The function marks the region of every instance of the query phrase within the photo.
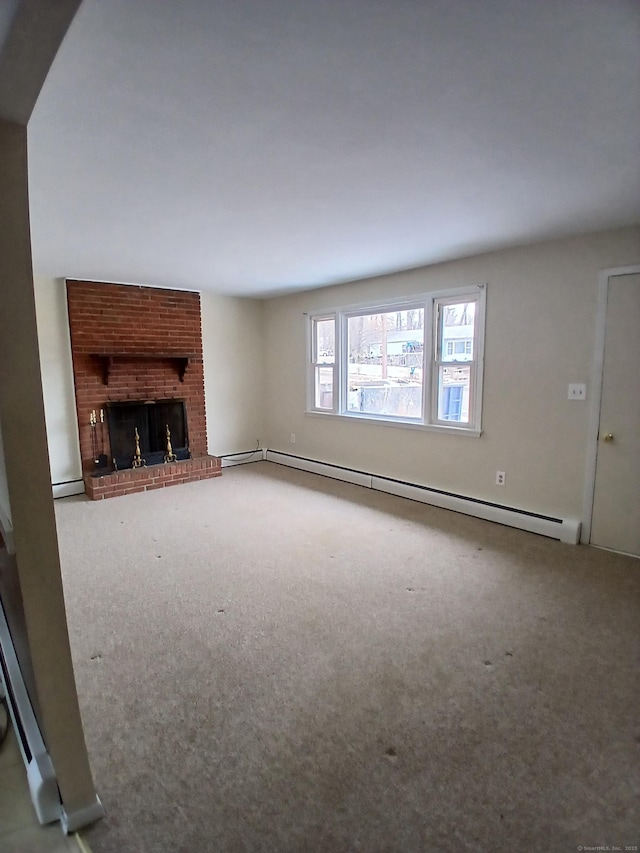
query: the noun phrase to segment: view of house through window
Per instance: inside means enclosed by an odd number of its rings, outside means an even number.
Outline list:
[[[390,312],[352,316],[347,318],[348,382],[348,410],[374,414],[410,418],[422,418],[424,354],[424,308],[415,308]]]
[[[484,288],[476,287],[447,292],[443,295],[421,297],[412,302],[405,300],[373,308],[338,310],[310,317],[311,342],[309,403],[312,410],[333,414],[444,427],[449,425],[478,432],[480,421],[481,361],[484,308]]]

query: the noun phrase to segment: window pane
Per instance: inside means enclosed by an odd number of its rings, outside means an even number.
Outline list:
[[[438,380],[438,420],[462,423],[469,423],[470,384],[471,366],[440,366]]]
[[[316,363],[333,363],[335,359],[335,319],[329,318],[315,321],[315,330],[314,355]]]
[[[440,334],[442,353],[442,361],[471,361],[474,355],[475,309],[476,305],[475,301],[441,305],[440,314],[441,329]]]
[[[347,351],[348,355],[347,372],[348,391],[347,410],[366,413],[400,417],[422,418],[422,390],[424,358],[423,346],[424,338],[424,310],[416,308],[383,313],[363,315],[347,318]]]
[[[334,372],[333,367],[315,367],[315,387],[314,402],[315,408],[333,410],[333,382]]]

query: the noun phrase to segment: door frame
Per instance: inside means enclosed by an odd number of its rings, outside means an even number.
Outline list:
[[[616,276],[640,274],[640,264],[603,269],[599,271],[598,297],[596,319],[594,354],[593,364],[587,437],[587,459],[584,494],[583,513],[580,542],[584,544],[590,544],[595,488],[602,394],[603,382],[604,358],[609,279]]]

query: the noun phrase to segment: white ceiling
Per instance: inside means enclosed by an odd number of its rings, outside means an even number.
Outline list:
[[[43,274],[198,289],[248,296],[269,295],[417,266],[501,247],[640,221],[640,3],[633,0],[120,0],[84,0],[57,57],[29,123],[31,212],[35,271]]]

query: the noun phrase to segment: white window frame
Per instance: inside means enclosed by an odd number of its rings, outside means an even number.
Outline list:
[[[423,294],[417,296],[359,304],[326,311],[310,312],[307,317],[307,413],[406,428],[415,428],[477,437],[481,435],[482,399],[486,304],[486,286],[482,284],[469,287],[464,287]],[[348,411],[347,330],[347,319],[369,313],[390,313],[417,308],[424,309],[422,410],[419,418],[407,418]],[[465,423],[437,420],[438,374],[438,306],[472,300],[476,302],[474,326],[474,352],[471,360],[465,355],[459,364],[471,367],[470,387],[469,422]],[[319,362],[315,350],[316,322],[333,318],[335,325],[335,347],[333,409],[320,408],[315,405],[315,379],[317,366],[330,366]],[[446,361],[449,366],[456,361]]]
[[[312,411],[317,413],[338,414],[339,386],[339,358],[340,348],[338,344],[338,329],[335,330],[335,350],[333,363],[321,361],[318,356],[316,327],[318,322],[332,320],[337,323],[336,312],[332,311],[309,315],[307,349],[308,347],[310,372],[307,384],[307,411]],[[318,368],[333,368],[333,406],[329,408],[316,406],[316,376]]]
[[[433,334],[431,374],[431,389],[430,402],[431,410],[430,423],[434,425],[451,425],[450,421],[438,418],[439,400],[439,387],[437,379],[441,367],[449,367],[458,365],[463,368],[468,368],[470,372],[469,389],[469,420],[467,424],[456,422],[457,428],[470,428],[480,430],[479,417],[475,415],[479,404],[481,388],[477,383],[478,361],[478,354],[479,348],[476,341],[478,334],[478,319],[476,315],[481,309],[483,316],[482,329],[484,329],[484,306],[480,307],[480,294],[483,290],[472,296],[467,293],[463,296],[447,294],[433,298],[432,322]],[[476,301],[476,309],[474,316],[474,341],[476,351],[470,360],[464,352],[461,359],[451,358],[443,358],[444,339],[442,318],[444,310],[447,306],[458,304],[464,301]]]

